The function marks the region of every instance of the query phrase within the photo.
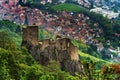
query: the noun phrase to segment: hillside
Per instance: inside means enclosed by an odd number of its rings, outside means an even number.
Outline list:
[[[0,69],[1,67],[0,74],[1,72],[0,76],[0,80],[4,80],[15,79],[21,80],[19,79],[30,80],[40,80],[38,79],[42,80],[51,79],[49,80],[54,79],[52,80],[56,79],[60,79],[64,80],[65,79],[67,80],[72,79],[76,80],[77,78],[78,77],[71,76],[69,73],[62,71],[61,70],[58,63],[54,61],[49,62],[49,65],[47,66],[43,66],[41,65],[37,62],[36,62],[34,58],[29,54],[27,49],[23,47],[20,47],[22,37],[21,34],[21,30],[16,29],[17,25],[11,22],[7,21],[2,21],[2,22],[1,26],[5,26],[4,27],[0,27],[1,28],[0,31],[0,46],[1,44],[0,49]],[[9,26],[7,25],[10,24],[15,26],[13,27],[14,31],[9,29],[13,28],[12,27],[12,26],[7,27]],[[16,32],[15,34],[16,30],[18,30],[17,33]],[[7,23],[8,23],[8,24],[4,24]],[[20,26],[19,27],[20,29]]]
[[[5,48],[6,47],[1,47],[0,50],[1,53],[0,54],[1,58],[0,56],[1,63],[0,68],[1,66],[1,73],[5,73],[0,75],[1,76],[0,78],[4,80],[5,79],[22,79],[26,80],[30,79],[34,80],[32,79],[39,80],[37,79],[45,80],[43,79],[48,79],[52,80],[50,79],[56,80],[54,79],[70,80],[70,79],[74,80],[78,80],[82,78],[83,79],[87,79],[89,75],[85,76],[76,74],[75,76],[71,76],[70,74],[60,70],[59,64],[55,62],[54,61],[50,62],[48,66],[42,66],[35,61],[34,59],[28,52],[24,47],[22,48],[19,47],[20,46],[14,45],[14,50],[13,51],[13,46],[9,46],[9,49]],[[106,64],[110,63],[105,61],[94,57],[80,51],[79,50],[80,58],[81,62],[86,66],[86,65],[91,63],[93,64],[95,60],[95,64],[97,65],[98,69],[100,69],[101,64]],[[16,33],[13,31],[14,34],[13,37],[8,37],[13,41],[16,36],[14,35],[19,35],[19,38],[21,38],[21,34],[20,36],[19,33]],[[43,32],[39,34],[44,37],[47,34],[45,33],[50,34],[52,34],[46,31],[42,30]],[[0,34],[4,33],[3,32],[2,30],[5,28],[9,30],[10,27],[8,27],[4,25],[3,24],[4,28],[1,28],[1,32]],[[20,45],[19,40],[18,38],[17,40],[11,43],[5,43],[8,45],[14,44],[14,42],[18,42]],[[97,73],[99,72],[101,75],[101,71],[99,71],[97,72],[93,74],[95,75],[91,76],[92,77],[97,76]],[[8,34],[3,37],[7,38],[5,37],[10,36],[10,34]],[[93,70],[96,68],[92,67],[91,70]],[[6,23],[6,21],[3,21],[3,23]],[[85,72],[86,75],[89,72]],[[5,38],[0,38],[2,40]],[[106,78],[110,78],[108,77],[103,77]],[[15,75],[12,73],[16,73]],[[14,25],[13,23],[10,24]],[[10,65],[8,64],[12,64],[13,65]],[[19,48],[15,48],[15,47],[17,47]],[[87,68],[84,69],[87,70]],[[101,77],[100,75],[99,78]],[[6,62],[7,64],[5,64]],[[114,78],[116,78],[115,76]],[[10,56],[12,57],[9,57]]]
[[[120,40],[120,16],[116,19],[109,19],[100,14],[95,13],[91,12],[87,9],[80,6],[75,2],[67,1],[67,3],[63,3],[55,1],[53,4],[50,0],[43,1],[39,0],[29,0],[29,2],[13,2],[16,4],[12,4],[12,0],[10,3],[6,1],[1,3],[0,4],[0,61],[0,80],[105,80],[120,80],[120,63],[119,65],[120,58],[119,54]]]

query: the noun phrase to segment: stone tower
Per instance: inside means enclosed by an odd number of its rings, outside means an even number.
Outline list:
[[[22,46],[24,42],[31,42],[33,46],[34,45],[38,45],[38,26],[32,25],[34,26],[29,26],[25,28],[23,28],[22,39],[23,39],[22,44]]]

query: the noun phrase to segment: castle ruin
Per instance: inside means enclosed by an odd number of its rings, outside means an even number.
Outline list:
[[[33,45],[38,45],[38,26],[28,26],[27,28],[23,28],[22,33],[22,37],[23,41],[28,41],[26,42],[30,41]]]
[[[70,72],[73,76],[75,72],[81,73],[82,71],[82,66],[79,61],[78,48],[75,46],[73,44],[69,38],[67,38],[57,37],[56,40],[49,39],[45,39],[41,41],[38,40],[38,26],[29,26],[25,28],[23,28],[22,38],[23,38],[22,42],[22,46],[25,46],[32,55],[39,63],[43,65],[47,65],[48,64],[50,60],[55,60],[59,62],[61,67],[61,68],[65,68],[65,70],[69,72]]]

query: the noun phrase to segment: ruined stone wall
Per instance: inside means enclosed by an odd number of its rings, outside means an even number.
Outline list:
[[[79,58],[78,53],[78,48],[71,43],[70,39],[66,38],[61,38],[54,40],[46,39],[42,41],[41,50],[43,50],[44,52],[45,48],[50,47],[52,51],[58,50],[59,51],[65,51],[65,49],[68,53],[72,61],[73,60],[77,60],[78,62]]]
[[[75,60],[78,61],[79,59],[78,52],[78,48],[71,43],[68,45],[70,45],[68,49],[68,53],[70,54],[71,60]]]
[[[41,40],[42,44],[41,47],[42,45],[41,49],[43,50],[50,45],[50,39],[46,39],[42,41]]]
[[[67,50],[67,44],[69,43],[67,38],[61,38],[56,40],[56,45],[55,45],[58,50]]]
[[[38,43],[38,26],[29,26],[25,28],[23,28],[23,30],[22,37],[23,41],[30,41],[33,45],[37,45]]]

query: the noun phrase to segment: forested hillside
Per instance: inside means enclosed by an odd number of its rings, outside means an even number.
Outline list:
[[[53,61],[50,62],[49,65],[45,66],[40,65],[39,63],[35,61],[33,57],[30,55],[25,47],[22,47],[20,46],[21,42],[21,27],[9,21],[1,21],[0,37],[0,69],[0,80],[57,80],[55,79],[60,80],[58,79],[65,80],[75,79],[74,80],[78,79],[78,77],[71,76],[68,72],[61,71],[59,64],[57,62]]]
[[[3,7],[1,2],[0,7],[0,80],[119,80],[120,78],[120,62],[119,64],[120,58],[119,50],[120,44],[120,15],[118,18],[114,19],[108,19],[108,17],[104,17],[103,15],[92,12],[91,13],[87,7],[87,9],[72,0],[66,0],[66,3],[55,0],[52,1],[54,2],[49,2],[50,0],[43,1],[41,0],[27,0],[27,2],[22,2],[22,0],[18,0],[20,1],[14,5],[10,6],[11,4],[8,5],[8,2],[3,3]],[[38,52],[39,52],[39,54],[34,55],[40,58],[42,58],[36,55],[40,55],[44,53],[48,56],[50,57],[55,55],[59,56],[58,54],[58,50],[55,50],[57,48],[51,44],[55,49],[46,47],[48,48],[45,49],[52,50],[56,53],[51,55],[47,53],[53,52],[51,51],[47,51],[43,52],[36,49],[36,48],[41,47],[42,41],[49,39],[51,42],[55,42],[56,37],[61,37],[65,38],[75,46],[78,50],[78,62],[81,64],[82,68],[81,73],[77,73],[73,74],[69,73],[70,72],[65,69],[66,66],[61,67],[62,62],[59,62],[52,59],[48,61],[47,65],[45,64],[40,64],[40,62],[36,60],[33,54],[31,53]],[[24,28],[31,25],[35,25],[35,24],[39,26],[38,29],[38,35],[39,45],[38,45],[34,47],[33,45],[25,44],[29,47],[20,46],[22,45],[23,37],[23,28]],[[67,61],[71,63],[71,64],[78,65],[78,64],[73,61],[70,62],[66,57],[65,61]],[[73,71],[78,67],[73,67],[69,65],[66,65],[72,67]],[[33,34],[36,33],[32,28]],[[34,52],[30,51],[30,47]],[[24,38],[28,37],[29,36],[24,36]],[[33,38],[35,36],[32,36],[32,40]],[[70,43],[69,45],[66,46],[70,46]],[[44,41],[43,44],[45,44]],[[61,45],[63,44],[62,42]],[[44,58],[40,59],[41,60]]]
[[[40,65],[39,63],[35,61],[33,57],[29,54],[26,48],[22,47],[21,48],[19,44],[21,44],[21,27],[8,21],[2,21],[2,22],[1,26],[5,26],[3,27],[1,27],[0,34],[0,41],[1,41],[0,44],[3,46],[0,46],[0,69],[1,67],[0,74],[0,79],[3,80],[10,80],[8,79],[17,80],[22,80],[20,79],[27,80],[82,80],[93,79],[97,80],[98,79],[102,80],[103,78],[106,79],[115,79],[119,78],[119,74],[114,74],[113,75],[112,70],[111,73],[109,73],[107,71],[109,71],[109,70],[105,71],[107,72],[105,74],[108,76],[104,76],[104,75],[100,69],[99,65],[103,64],[105,65],[106,63],[109,64],[109,62],[104,61],[100,59],[95,58],[87,54],[81,52],[81,51],[79,52],[80,56],[81,63],[84,65],[84,71],[85,69],[84,75],[82,74],[77,74],[73,76],[68,73],[69,72],[61,71],[59,64],[55,61],[51,61],[50,60],[49,65],[45,66]],[[51,34],[49,32],[43,31],[44,32],[40,33],[41,37],[39,38],[45,38],[46,33],[47,34]],[[13,30],[11,30],[12,26],[7,27],[9,26],[8,25],[6,26],[7,23],[13,25],[14,25]],[[74,41],[73,41],[76,45],[79,44]],[[17,37],[19,39],[14,39]],[[116,67],[119,65],[115,65]],[[111,66],[110,69],[111,70],[112,68]],[[114,67],[113,67],[113,71],[114,71]],[[17,32],[15,31],[18,30]],[[42,31],[41,29],[40,32]],[[103,68],[104,69],[107,67]],[[12,36],[11,34],[12,32]],[[16,28],[17,27],[19,28]],[[16,43],[17,42],[17,45]],[[96,66],[97,65],[99,66]]]

